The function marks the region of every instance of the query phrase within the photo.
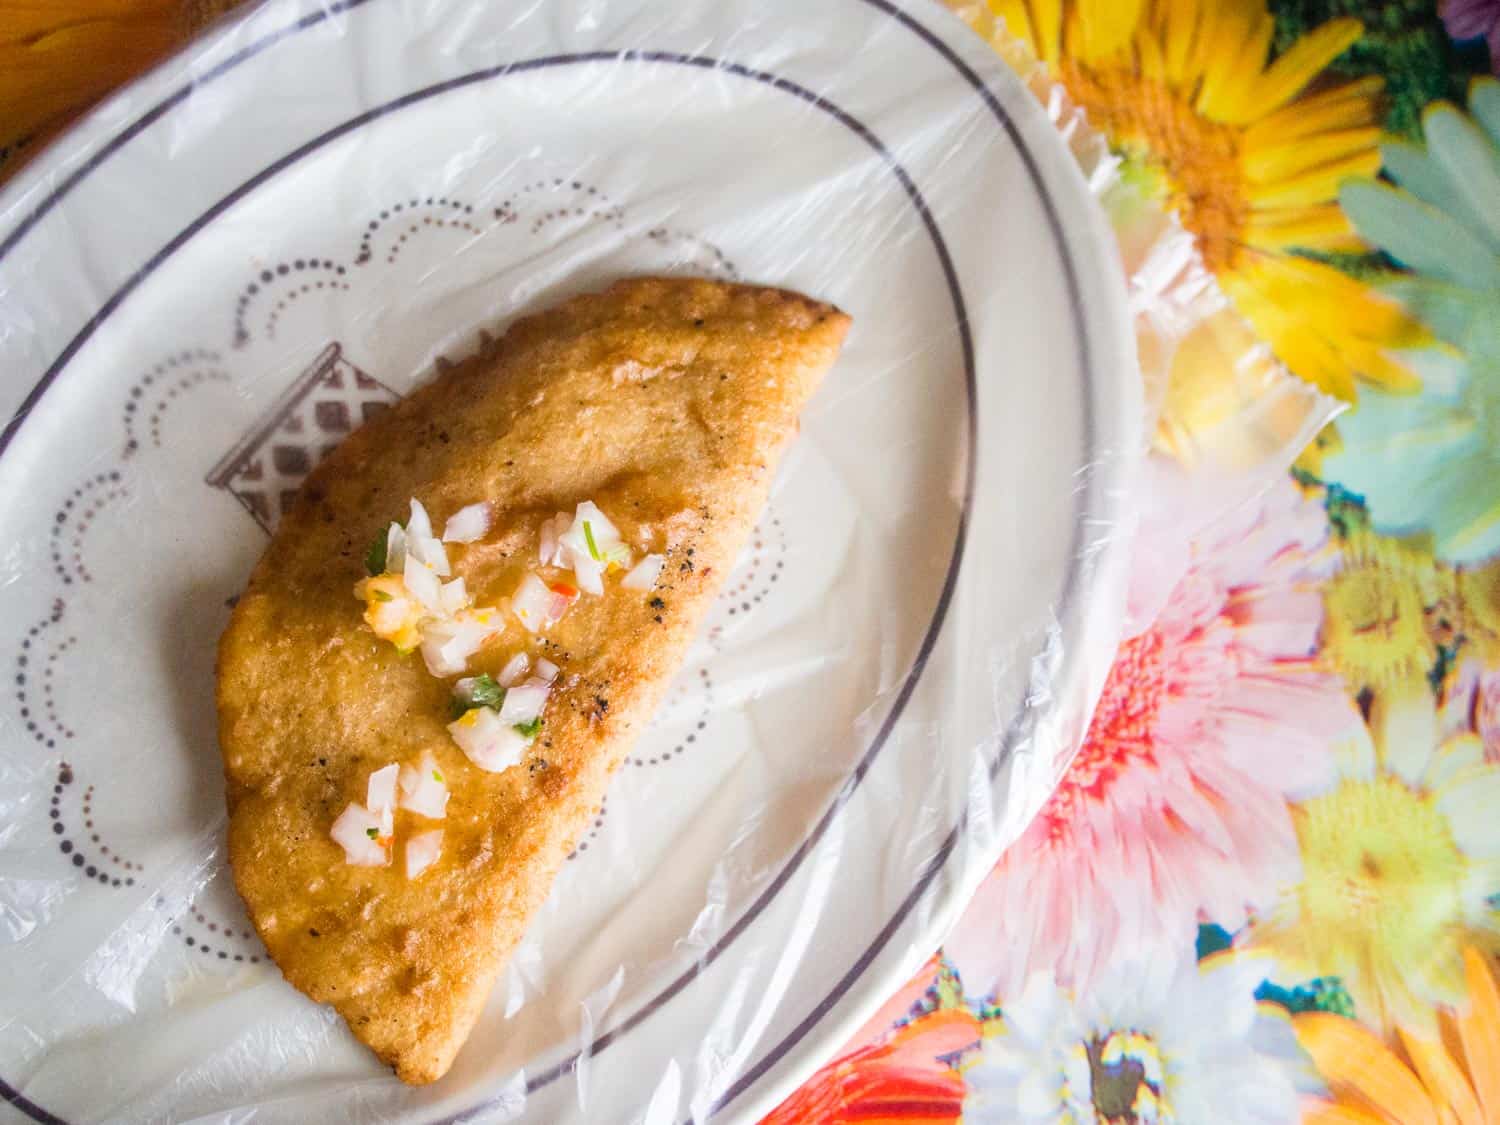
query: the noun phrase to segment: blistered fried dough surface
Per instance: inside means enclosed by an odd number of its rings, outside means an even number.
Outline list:
[[[481,1009],[492,983],[602,799],[608,778],[649,722],[703,615],[763,508],[777,459],[796,431],[799,411],[837,355],[850,321],[835,308],[788,292],[694,280],[641,279],[576,299],[518,323],[487,352],[446,373],[352,435],[314,471],[253,574],[219,646],[218,707],[230,816],[228,857],[254,924],[287,980],[315,1000],[333,1005],[357,1035],[407,1083],[431,1082],[447,1071]],[[631,591],[609,574],[602,597],[586,595],[544,637],[531,637],[507,611],[505,632],[469,661],[470,674],[495,671],[517,650],[548,657],[562,669],[537,736],[519,765],[495,774],[473,766],[446,732],[452,685],[372,633],[353,594],[372,535],[406,515],[409,497],[420,498],[438,530],[457,509],[487,499],[496,512],[488,535],[447,552],[479,605],[501,605],[528,572],[556,576],[537,561],[541,521],[591,499],[615,522],[637,558],[651,550],[667,556],[655,591]],[[398,855],[390,867],[352,867],[328,832],[346,804],[363,801],[369,773],[390,763],[415,761],[424,750],[434,754],[450,789],[442,857],[416,880],[407,879]],[[407,811],[396,812],[396,835],[436,826]]]

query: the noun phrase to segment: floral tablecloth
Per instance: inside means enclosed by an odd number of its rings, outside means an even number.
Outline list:
[[[992,0],[954,6],[1026,74],[1061,126],[1099,130],[1107,152],[1085,157],[1087,172],[1112,164],[1102,194],[1121,236],[1158,428],[1142,494],[1130,623],[1083,746],[1044,811],[996,867],[943,948],[843,1052],[773,1114],[770,1121],[1163,1123],[1500,1124],[1500,431],[1500,82],[1500,0]]]
[[[1154,422],[1153,452],[1141,483],[1129,625],[1084,744],[1039,818],[1000,861],[947,942],[842,1051],[768,1118],[770,1122],[1365,1123],[1500,1125],[1500,81],[1500,0],[954,0],[957,11],[1023,73],[1074,149],[1119,232]],[[0,0],[0,175],[79,107],[175,45],[227,0]]]

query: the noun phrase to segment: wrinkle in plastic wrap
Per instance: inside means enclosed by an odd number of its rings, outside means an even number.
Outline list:
[[[0,719],[0,1074],[12,1111],[70,1121],[683,1121],[763,1112],[829,1053],[929,954],[980,878],[1041,804],[1081,733],[1121,628],[1129,486],[1144,434],[1121,266],[1103,214],[1054,126],[988,48],[936,7],[844,0],[810,13],[795,5],[305,3],[264,4],[99,110],[0,193],[0,349],[5,413],[22,412],[0,441],[0,500],[13,533],[0,591],[13,636],[14,692]],[[235,596],[294,488],[327,447],[516,316],[628,273],[682,273],[783,285],[841,304],[856,323],[843,357],[809,409],[766,512],[657,720],[616,777],[450,1075],[430,1088],[405,1089],[379,1067],[330,1013],[286,987],[252,932],[222,861],[222,785],[213,726],[213,646]]]
[[[1153,437],[1151,454],[1132,484],[1130,507],[1136,532],[1132,539],[1135,574],[1128,598],[1125,631],[1129,636],[1153,621],[1161,606],[1154,600],[1186,570],[1194,541],[1214,528],[1228,523],[1279,481],[1299,453],[1343,411],[1343,405],[1292,374],[1239,316],[1206,266],[1195,240],[1159,194],[1124,173],[1124,162],[1022,39],[1012,36],[988,5],[958,2],[950,5],[1010,65],[1042,106],[1110,218],[1125,272],[1139,368]]]

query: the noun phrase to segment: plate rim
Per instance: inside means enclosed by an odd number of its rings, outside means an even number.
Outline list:
[[[827,110],[871,145],[897,175],[933,238],[958,316],[968,397],[967,427],[970,445],[965,460],[965,493],[952,555],[937,606],[900,691],[880,731],[867,746],[835,796],[773,881],[755,895],[757,904],[794,873],[853,794],[922,677],[955,592],[969,530],[977,460],[976,360],[962,288],[941,234],[918,189],[878,137],[834,103],[778,75],[711,58],[684,56],[676,53],[626,49],[597,51],[520,60],[478,71],[422,88],[429,96],[494,75],[521,72],[551,62],[616,60],[623,56],[650,62],[673,62],[718,67],[789,90]],[[943,56],[995,117],[1025,166],[1028,179],[1045,211],[1066,281],[1067,296],[1077,324],[1075,347],[1084,386],[1081,401],[1085,449],[1097,448],[1096,396],[1101,388],[1099,357],[1095,353],[1098,311],[1092,316],[1082,296],[1074,245],[1060,219],[1048,179],[1038,167],[1033,146],[988,83],[944,39],[910,14],[899,0],[852,0],[886,13]],[[370,4],[374,0],[338,0],[268,33],[183,85],[112,136],[47,192],[0,241],[0,263],[81,182],[107,163],[108,158],[173,109],[188,102],[193,92],[298,32],[316,26],[335,15]],[[781,1040],[738,1073],[734,1083],[714,1100],[708,1114],[714,1117],[747,1093],[815,1028],[824,1040],[837,1034],[823,1019],[863,975],[909,917],[917,902],[928,895],[937,876],[945,869],[966,827],[969,811],[965,806],[940,848],[931,856],[893,916],[809,1014]],[[89,336],[138,284],[227,207],[308,154],[391,107],[387,105],[366,109],[280,158],[240,184],[217,205],[181,229],[103,302],[32,388],[0,434],[0,457],[32,410]],[[0,212],[40,183],[55,166],[110,131],[109,108],[133,104],[147,83],[177,65],[194,49],[192,43],[120,91],[30,161],[0,196]],[[1068,570],[1060,602],[1067,602],[1082,575],[1078,547],[1088,521],[1101,508],[1100,483],[1092,474],[1074,526]],[[697,974],[697,967],[681,974],[606,1035],[622,1035],[687,986]],[[0,1076],[0,1097],[40,1121],[63,1121],[24,1097]],[[1024,710],[1002,739],[988,770],[992,784],[1028,714]],[[749,927],[761,911],[752,905],[715,944],[716,954],[725,951],[738,933]],[[211,28],[202,38],[240,26],[273,7],[274,3],[246,10],[221,27]],[[917,0],[933,16],[963,28],[956,18],[936,5]],[[968,898],[957,891],[947,894],[946,914],[955,914]],[[1103,319],[1123,323],[1123,289],[1119,299]],[[578,1056],[577,1052],[550,1069],[564,1075]],[[485,1097],[459,1115],[481,1112],[494,1101]],[[754,1101],[773,1105],[781,1098],[761,1089]],[[1090,229],[1082,238],[1099,252],[1097,229]],[[1040,117],[1028,101],[1022,115]],[[842,1026],[859,1022],[852,1015],[838,1022]],[[804,1069],[810,1072],[821,1060],[821,1054]],[[777,1085],[795,1086],[795,1081],[787,1080]],[[1066,155],[1060,138],[1055,147]],[[1102,226],[1102,215],[1091,226]],[[1070,162],[1068,169],[1082,179]]]

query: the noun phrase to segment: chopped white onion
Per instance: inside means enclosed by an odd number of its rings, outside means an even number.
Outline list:
[[[617,528],[592,501],[583,501],[577,507],[575,516],[569,528],[560,538],[560,543],[570,557],[579,586],[585,591],[598,595],[603,593],[602,576],[610,561],[624,566],[629,564],[629,552],[623,543]]]
[[[429,612],[435,614],[440,613],[442,604],[441,583],[438,577],[418,560],[413,554],[407,553],[403,573],[403,579],[407,589],[416,600]]]
[[[466,670],[468,658],[476,652],[504,626],[494,609],[465,610],[449,619],[433,622],[424,627],[421,645],[422,654],[429,671],[435,676],[444,677],[460,674]]]
[[[396,794],[398,778],[400,770],[396,764],[391,764],[373,772],[368,779],[367,788],[367,808],[373,812],[380,813],[393,809],[396,804]]]
[[[478,678],[472,677],[465,677],[456,681],[453,688],[454,697],[463,703],[468,704],[473,702],[473,692]]]
[[[416,879],[441,856],[443,837],[443,829],[437,829],[412,835],[406,843],[405,850],[406,875],[408,879]]]
[[[549,518],[542,521],[540,532],[539,547],[539,561],[542,566],[553,565],[553,561],[557,548],[557,536],[553,526],[553,521]]]
[[[433,635],[429,632],[423,639],[420,646],[423,659],[428,671],[433,675],[440,678],[459,674],[467,669],[467,659],[448,655],[449,637]]]
[[[539,658],[536,663],[535,670],[537,677],[549,683],[554,682],[560,672],[558,666],[546,658]]]
[[[399,523],[393,522],[388,527],[386,549],[386,573],[397,574],[403,574],[406,554],[406,533]]]
[[[510,724],[528,723],[541,715],[552,687],[547,681],[534,678],[508,689],[499,713],[500,721]]]
[[[467,611],[451,619],[451,631],[445,630],[449,637],[441,648],[442,659],[449,664],[466,664],[468,657],[479,651],[503,626],[494,610]]]
[[[409,537],[414,539],[431,538],[433,533],[429,516],[422,504],[413,497],[410,501],[410,513],[408,522],[406,526],[406,532]]]
[[[416,766],[405,765],[400,768],[399,781],[401,793],[399,807],[431,819],[441,819],[445,817],[449,794],[447,786],[433,756],[424,752]]]
[[[564,512],[559,512],[554,517],[544,520],[541,525],[539,551],[540,563],[545,566],[556,566],[566,568],[569,564],[566,548],[561,544],[561,537],[571,525],[573,517]]]
[[[511,610],[524,627],[531,633],[538,633],[552,623],[551,612],[553,593],[536,574],[527,574],[511,599]]]
[[[332,838],[346,852],[346,860],[350,865],[375,867],[388,865],[391,857],[387,846],[381,842],[382,838],[389,844],[390,830],[386,824],[389,814],[384,818],[373,813],[362,805],[351,802],[333,824],[330,834]],[[377,834],[373,837],[369,834],[372,830]]]
[[[602,551],[608,545],[614,545],[622,540],[617,528],[592,501],[583,501],[577,506],[574,522],[574,528],[578,529],[579,545],[586,549],[586,539],[582,530],[582,523],[586,521],[590,523],[590,529],[597,547]]]
[[[604,563],[593,559],[586,551],[582,554],[572,551],[573,571],[579,588],[594,595],[602,595],[603,591],[602,577],[605,567]]]
[[[492,510],[489,503],[483,501],[463,507],[446,521],[442,538],[443,542],[469,543],[478,540],[488,533],[492,522]]]
[[[443,613],[450,615],[456,614],[468,606],[469,600],[464,579],[460,577],[441,585],[440,606]]]
[[[451,575],[451,566],[442,543],[434,537],[418,537],[408,534],[407,547],[408,557],[414,556],[424,565],[436,575],[440,577],[447,577]]]
[[[455,743],[476,766],[490,772],[500,772],[517,764],[529,744],[528,739],[514,729],[514,725],[501,720],[496,712],[486,707],[470,709],[465,715],[447,725]]]
[[[642,559],[640,563],[630,570],[622,580],[621,585],[625,588],[636,590],[649,590],[653,588],[665,563],[664,556],[657,554],[649,554]]]
[[[521,680],[526,674],[529,669],[529,657],[523,652],[513,656],[503,668],[497,677],[497,681],[502,687],[509,688]]]

